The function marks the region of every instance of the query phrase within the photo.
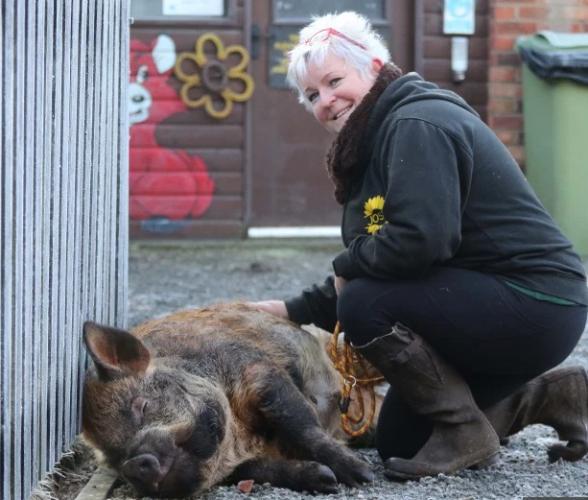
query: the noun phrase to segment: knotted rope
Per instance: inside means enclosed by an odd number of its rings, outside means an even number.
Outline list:
[[[352,437],[362,436],[370,427],[374,419],[376,408],[376,402],[375,385],[385,379],[381,376],[370,377],[366,360],[352,348],[348,342],[343,342],[343,346],[339,348],[340,325],[337,321],[334,332],[327,347],[328,354],[335,367],[343,378],[339,407],[341,414],[342,427],[347,434]],[[349,415],[349,409],[352,399],[352,392],[358,402],[357,415]],[[369,410],[366,417],[365,398],[369,397]]]

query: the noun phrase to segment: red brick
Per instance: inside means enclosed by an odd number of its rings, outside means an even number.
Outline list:
[[[516,16],[515,17],[516,9],[513,7],[499,6],[494,9],[493,15],[493,19],[499,21],[508,21],[513,20]]]
[[[521,60],[519,54],[515,52],[509,52],[507,53],[502,53],[492,54],[496,56],[495,60],[495,64],[503,66],[517,66],[517,67],[521,64]]]
[[[491,102],[490,111],[498,115],[508,115],[515,114],[519,112],[519,102],[515,99],[495,99]]]
[[[550,19],[549,21],[539,26],[538,30],[545,29],[549,30],[554,31],[566,32],[571,31],[571,24],[572,24],[569,20],[555,19]]]
[[[549,10],[547,7],[521,7],[519,10],[519,17],[523,19],[527,19],[542,20],[548,16]]]
[[[514,50],[516,36],[502,35],[498,36],[491,37],[491,45],[492,49],[497,50]]]
[[[554,7],[562,6],[567,5],[577,5],[579,2],[579,0],[546,0],[543,2],[547,5]]]
[[[571,21],[577,21],[575,22],[581,21],[588,20],[588,7],[569,6],[571,7],[565,7],[562,9],[561,16],[562,17]]]
[[[503,22],[501,23],[496,23],[495,28],[497,34],[512,34],[516,35],[529,34],[534,33],[537,29],[537,23],[531,22]]]
[[[516,146],[522,144],[521,139],[521,135],[518,131],[506,130],[500,130],[495,133],[503,143],[508,146]],[[491,111],[495,111],[492,108]]]
[[[489,82],[489,94],[490,98],[520,98],[522,95],[522,86],[518,83],[491,82]]]
[[[506,130],[521,130],[523,126],[523,119],[522,115],[502,115],[500,116],[494,116],[493,121],[494,126],[498,131],[499,129]]]
[[[520,79],[520,67],[504,66],[497,66],[489,68],[489,75],[488,80],[491,82],[507,82],[505,83],[518,82]]]
[[[488,56],[488,63],[489,67],[498,66],[520,66],[520,57],[517,52],[511,51],[491,51]]]

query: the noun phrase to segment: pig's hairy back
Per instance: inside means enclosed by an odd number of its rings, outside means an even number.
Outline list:
[[[258,363],[268,363],[285,370],[304,393],[313,394],[332,394],[338,390],[338,377],[325,352],[323,340],[289,321],[258,310],[244,303],[226,303],[199,309],[189,309],[176,312],[169,315],[142,323],[132,330],[133,335],[138,336],[156,357],[179,357],[190,361],[190,372],[216,380],[226,386],[236,383],[246,367]]]

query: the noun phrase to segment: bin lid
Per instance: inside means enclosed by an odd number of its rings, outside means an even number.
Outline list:
[[[588,33],[561,33],[550,31],[542,31],[530,36],[518,37],[517,42],[517,49],[523,61],[535,75],[543,79],[552,80],[565,79],[588,85]]]
[[[536,37],[544,40],[555,49],[586,49],[588,52],[588,33],[575,33],[557,32],[545,30],[537,32]]]

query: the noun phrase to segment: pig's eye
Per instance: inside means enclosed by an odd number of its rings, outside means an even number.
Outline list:
[[[144,418],[145,411],[148,405],[148,400],[140,396],[133,399],[131,406],[132,413],[133,419],[136,425],[142,425]]]

